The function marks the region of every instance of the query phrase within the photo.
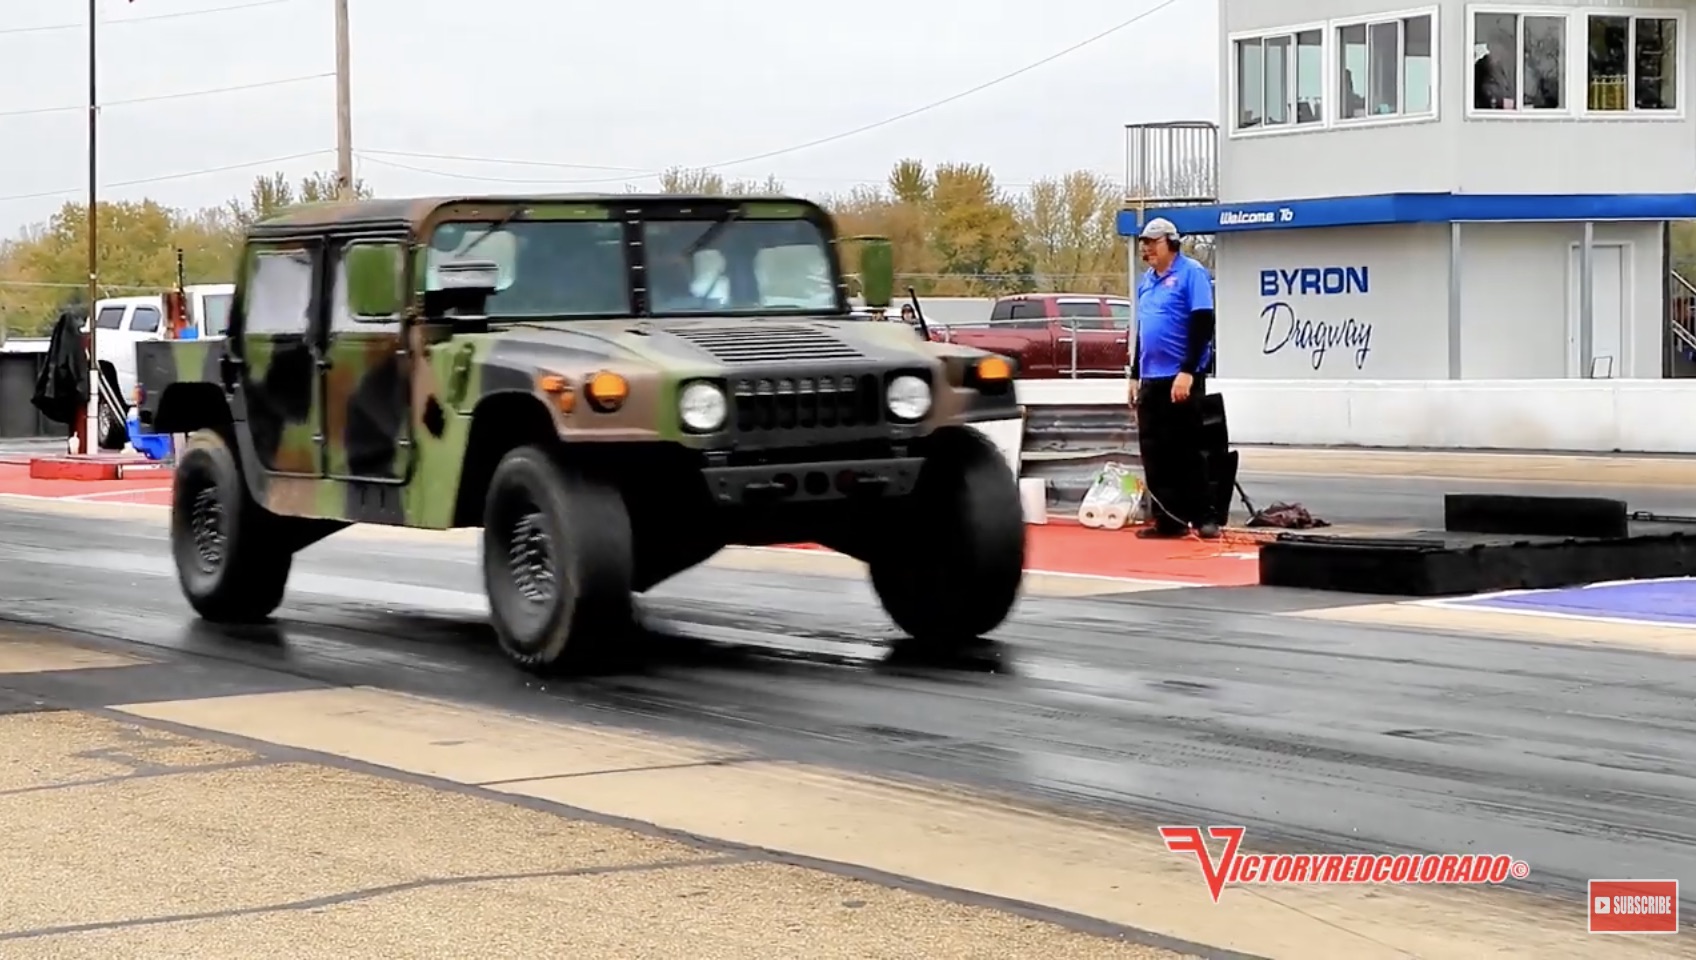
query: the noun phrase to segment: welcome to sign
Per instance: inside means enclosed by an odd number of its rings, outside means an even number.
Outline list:
[[[1321,370],[1335,347],[1352,357],[1356,370],[1363,370],[1371,351],[1372,322],[1353,316],[1354,310],[1325,310],[1323,304],[1317,308],[1322,313],[1350,313],[1348,317],[1316,319],[1302,316],[1292,302],[1310,297],[1363,296],[1370,294],[1370,269],[1363,265],[1264,269],[1260,271],[1260,295],[1265,303],[1260,315],[1264,322],[1263,355],[1271,356],[1286,351],[1307,354],[1313,370]]]

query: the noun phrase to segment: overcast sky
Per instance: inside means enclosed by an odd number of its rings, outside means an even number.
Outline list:
[[[1008,81],[914,117],[829,143],[741,164],[716,166],[850,131],[952,96],[1052,55],[1160,4],[1162,0],[1078,0],[1040,5],[1028,0],[860,0],[852,6],[777,0],[562,2],[558,0],[352,0],[352,95],[357,172],[381,194],[424,194],[441,191],[620,190],[669,165],[712,166],[731,177],[779,176],[793,191],[814,194],[880,181],[897,158],[988,163],[1009,186],[1083,167],[1123,179],[1125,122],[1218,118],[1215,0],[1178,0],[1123,30]],[[282,168],[293,175],[334,167],[333,0],[100,0],[100,162],[103,199],[154,198],[174,206],[205,206],[244,191],[256,173]],[[86,178],[87,0],[6,0],[0,44],[0,236],[84,197]],[[265,83],[272,86],[202,95],[203,91]],[[451,156],[528,162],[470,163]]]

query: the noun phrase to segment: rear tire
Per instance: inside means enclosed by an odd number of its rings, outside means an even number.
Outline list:
[[[251,498],[233,451],[223,437],[209,430],[193,434],[177,462],[173,487],[171,542],[179,580],[186,599],[202,618],[215,623],[252,623],[265,621],[281,603],[292,564],[293,550],[286,548],[279,518]]]
[[[886,523],[880,546],[869,564],[872,583],[887,614],[910,638],[897,646],[900,651],[945,657],[967,652],[1004,621],[1018,600],[1025,559],[1025,527],[1016,481],[995,445],[974,430],[957,427],[935,435],[914,491]]]
[[[492,623],[504,655],[521,668],[542,675],[587,670],[603,664],[634,623],[632,584],[634,569],[633,537],[627,508],[619,489],[562,463],[541,447],[527,446],[510,451],[497,466],[489,484],[484,516],[483,567]]]
[[[100,398],[96,424],[98,448],[106,450],[121,450],[129,443],[127,418],[128,410],[123,408],[116,409],[103,397]],[[102,366],[101,371],[103,379],[109,385],[114,396],[120,395],[115,374],[108,367]]]

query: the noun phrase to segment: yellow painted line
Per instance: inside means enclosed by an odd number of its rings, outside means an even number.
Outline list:
[[[12,638],[0,630],[0,674],[18,674],[133,666],[156,662],[146,659],[78,647],[64,643]]]
[[[1696,630],[1685,627],[1529,615],[1515,612],[1450,607],[1415,601],[1386,603],[1284,613],[1283,616],[1377,626],[1410,628],[1438,631],[1453,635],[1480,634],[1502,639],[1614,648],[1628,648],[1685,656],[1696,656]]]
[[[722,747],[570,723],[548,722],[366,688],[129,705],[120,711],[474,785],[507,780],[490,788],[742,844],[850,864],[977,892],[1055,907],[1188,940],[1267,956],[1322,960],[1404,960],[1409,954],[1432,960],[1472,960],[1481,955],[1567,960],[1594,957],[1594,944],[1582,932],[1583,902],[1556,907],[1507,891],[1353,887],[1227,888],[1219,905],[1210,900],[1193,859],[1168,852],[1151,829],[1077,819],[951,789],[918,787],[801,764],[753,761],[716,766],[700,762],[724,756]]]
[[[998,910],[753,857],[734,859],[694,845],[411,782],[309,762],[270,762],[193,737],[68,712],[0,717],[0,858],[26,867],[6,887],[0,926],[6,960],[60,960],[67,957],[285,957],[296,960],[396,957],[509,960],[515,957],[848,958],[923,956],[928,958],[1039,957],[1049,960],[1186,960],[1176,953],[1111,940]]]

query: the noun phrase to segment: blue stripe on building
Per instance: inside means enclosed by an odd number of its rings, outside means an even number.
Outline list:
[[[1149,209],[1140,223],[1136,211],[1124,209],[1116,218],[1120,236],[1135,236],[1142,222],[1160,216],[1170,221],[1183,234],[1211,234],[1257,230],[1455,222],[1654,221],[1696,219],[1696,194],[1498,195],[1435,193],[1401,193],[1391,194]]]

